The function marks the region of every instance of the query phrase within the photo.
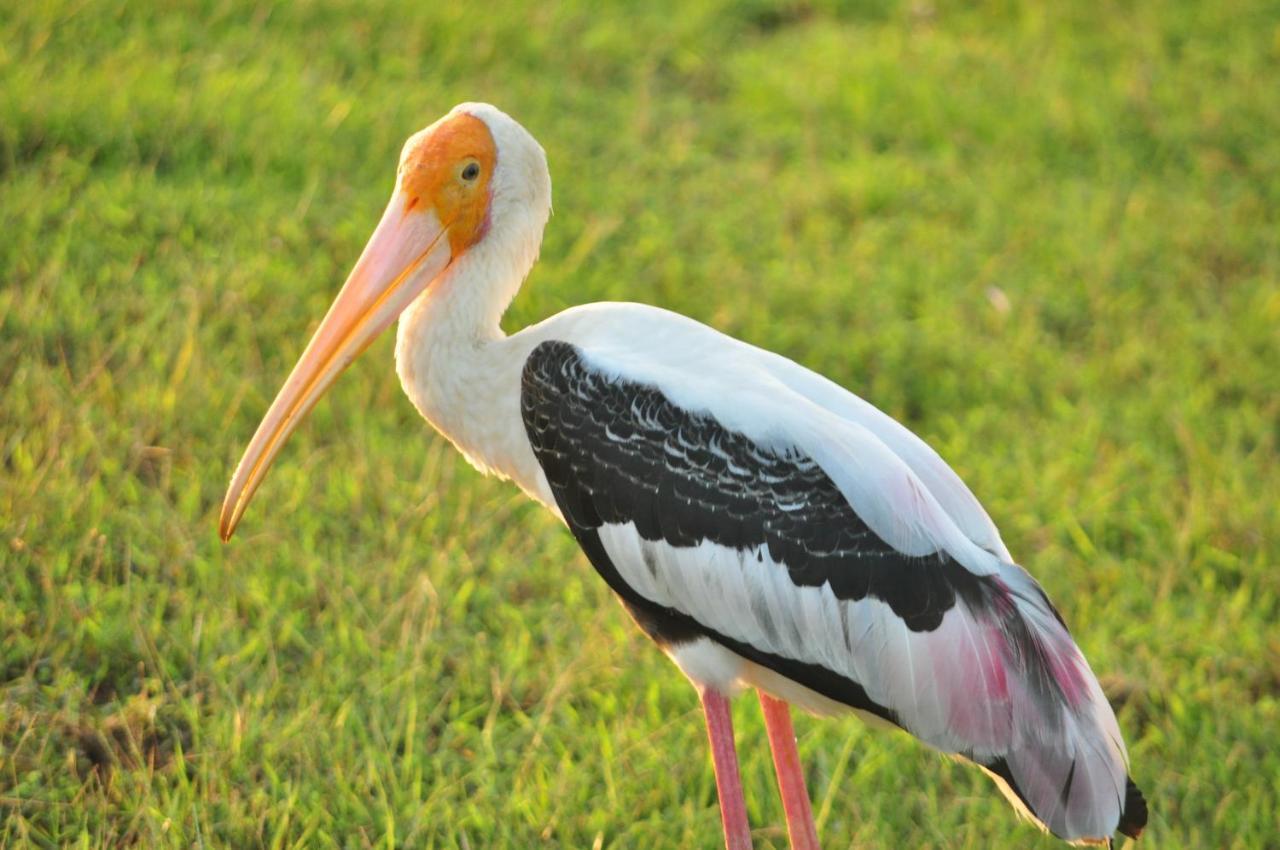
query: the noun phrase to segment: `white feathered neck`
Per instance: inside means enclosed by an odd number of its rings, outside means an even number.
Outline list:
[[[545,484],[524,434],[519,408],[519,384],[522,365],[534,343],[521,334],[507,338],[500,328],[500,319],[537,259],[543,231],[551,210],[551,184],[544,151],[527,131],[503,112],[488,104],[460,104],[449,115],[466,112],[484,121],[493,136],[498,154],[491,189],[487,231],[478,243],[456,259],[401,316],[397,330],[396,365],[404,390],[424,417],[482,471],[512,479],[538,500],[548,502]]]

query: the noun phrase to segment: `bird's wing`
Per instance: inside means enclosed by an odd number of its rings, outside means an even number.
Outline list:
[[[1034,579],[967,537],[915,472],[867,428],[820,407],[769,376],[707,361],[681,379],[651,371],[642,381],[623,376],[629,370],[568,342],[549,340],[535,347],[525,365],[521,395],[522,415],[532,448],[562,514],[595,566],[632,608],[661,626],[673,642],[704,636],[835,701],[878,714],[945,752],[969,756],[1002,780],[1010,797],[1052,831],[1069,839],[1101,838],[1115,830],[1125,806],[1126,757],[1113,714],[1082,655]]]
[[[865,429],[873,435],[914,473],[963,533],[978,545],[1005,561],[1013,560],[995,525],[986,511],[964,482],[934,449],[907,428],[868,402],[828,379],[775,353],[752,348],[760,368],[809,401]]]

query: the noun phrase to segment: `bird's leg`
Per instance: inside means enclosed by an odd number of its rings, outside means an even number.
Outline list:
[[[758,691],[771,748],[789,833],[792,850],[819,850],[819,843],[798,752],[788,704],[763,692]]]
[[[710,741],[725,839],[726,850],[751,850],[751,840],[736,752],[729,700],[724,695],[704,685],[699,691]]]

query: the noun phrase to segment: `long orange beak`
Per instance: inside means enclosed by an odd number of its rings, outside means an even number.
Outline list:
[[[255,492],[287,438],[342,371],[426,289],[450,263],[452,250],[434,211],[407,211],[404,196],[397,190],[350,275],[253,436],[231,480],[221,510],[219,532],[224,541],[229,540]]]

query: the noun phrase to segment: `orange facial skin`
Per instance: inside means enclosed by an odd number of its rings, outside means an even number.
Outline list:
[[[406,155],[401,164],[401,191],[405,198],[405,213],[423,205],[431,206],[447,232],[452,256],[458,257],[484,235],[488,221],[490,181],[496,165],[497,151],[492,135],[483,121],[467,113],[460,113],[433,128]]]
[[[218,524],[222,538],[228,540],[285,441],[340,373],[458,258],[483,238],[489,219],[491,180],[497,160],[496,144],[485,122],[461,111],[412,138],[401,160],[397,191],[331,307],[255,432],[230,482]]]

